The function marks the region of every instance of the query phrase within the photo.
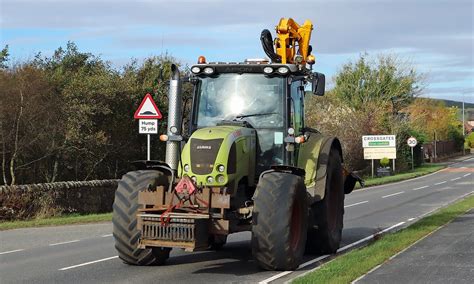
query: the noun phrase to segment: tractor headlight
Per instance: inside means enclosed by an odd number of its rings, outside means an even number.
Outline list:
[[[220,171],[222,174],[225,170],[225,166],[223,165],[218,165],[217,169],[219,173]]]
[[[289,71],[290,70],[286,67],[279,67],[278,70],[279,73],[282,74],[287,74]]]
[[[184,171],[186,172],[190,171],[188,170],[190,169],[188,164],[185,164],[184,167]]]
[[[192,73],[196,74],[200,72],[202,70],[198,67],[196,66],[191,69]]]
[[[217,175],[216,179],[218,183],[222,184],[225,183],[225,179],[224,175]]]
[[[204,73],[208,74],[209,75],[213,73],[214,73],[214,69],[210,67],[206,67],[205,69],[204,67]]]
[[[263,70],[264,73],[269,74],[273,72],[273,68],[271,67],[265,67]]]
[[[191,179],[194,183],[197,183],[197,179],[196,176],[192,176]]]
[[[214,178],[211,176],[209,176],[209,178],[208,176],[206,180],[208,184],[213,183],[214,182]]]

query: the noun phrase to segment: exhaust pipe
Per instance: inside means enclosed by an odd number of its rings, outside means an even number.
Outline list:
[[[181,89],[180,74],[178,68],[175,64],[171,64],[171,75],[168,99],[169,100],[168,105],[168,122],[167,133],[168,137],[176,136],[180,136],[182,132],[182,123],[181,119],[182,109],[182,98]],[[171,169],[176,171],[178,168],[178,164],[181,147],[181,141],[167,141],[166,148],[166,154],[165,161]]]

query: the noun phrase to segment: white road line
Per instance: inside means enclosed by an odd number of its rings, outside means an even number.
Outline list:
[[[106,258],[97,260],[84,263],[71,266],[58,269],[59,271],[63,271],[79,267],[85,266],[91,264],[92,264],[109,260],[114,259],[119,257],[117,256],[113,256]]]
[[[427,188],[428,186],[427,185],[425,186],[419,187],[411,190],[415,191],[421,189]]]
[[[366,203],[370,202],[368,201],[363,201],[359,202],[352,204],[344,206],[344,208],[348,208],[354,206]]]
[[[472,174],[470,173],[463,175],[463,177],[466,177]]]
[[[321,256],[312,260],[306,262],[300,265],[299,265],[298,269],[300,269],[317,262],[326,258],[330,256],[331,255],[325,255]]]
[[[402,192],[399,192],[383,196],[381,197],[384,198],[385,198],[397,195],[404,193],[404,191],[400,191]]]
[[[79,240],[74,240],[70,241],[62,242],[57,243],[49,244],[49,246],[55,246],[59,245],[73,243],[81,241]]]
[[[444,181],[436,183],[433,185],[440,185],[445,183],[448,181]]]
[[[25,249],[18,249],[16,250],[7,251],[3,252],[0,252],[0,255],[12,253],[22,251]]]
[[[293,272],[294,271],[285,271],[283,272],[282,272],[271,277],[266,279],[259,282],[257,283],[261,284],[265,284],[270,283],[270,282],[287,275]]]
[[[459,177],[451,179],[451,181],[455,181],[456,180],[461,179],[461,177]]]
[[[372,239],[377,235],[379,235],[387,232],[391,230],[404,224],[405,224],[405,222],[401,222],[392,226],[381,231],[364,238],[343,247],[337,250],[337,254],[359,244]],[[271,277],[263,280],[258,283],[260,284],[265,284],[270,283],[270,282],[280,278],[293,272],[295,271],[284,271]],[[299,266],[298,269],[300,269],[319,261],[324,259],[330,256],[331,255],[324,255],[304,263]],[[318,266],[317,268],[313,269],[310,270],[299,276],[300,277],[316,269],[320,267]]]
[[[410,218],[406,221],[412,221],[416,219],[417,218]]]
[[[103,238],[112,236],[114,234],[108,234],[100,236],[103,237]]]

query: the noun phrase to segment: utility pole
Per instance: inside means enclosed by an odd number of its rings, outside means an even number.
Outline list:
[[[463,137],[465,140],[465,108],[464,95],[463,93],[462,110],[462,123]],[[463,155],[465,155],[465,149],[464,142],[462,146],[463,151]]]

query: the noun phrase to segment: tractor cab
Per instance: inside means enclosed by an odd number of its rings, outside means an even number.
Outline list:
[[[288,138],[297,137],[304,134],[304,103],[305,89],[307,93],[314,89],[312,84],[317,84],[313,77],[318,76],[305,69],[300,68],[295,64],[270,64],[264,59],[257,59],[247,60],[243,63],[206,63],[204,58],[200,57],[200,64],[192,66],[194,89],[193,104],[190,128],[190,135],[197,129],[222,125],[235,125],[240,124],[256,130],[256,178],[262,172],[274,165],[292,165],[298,152],[296,147],[287,146]],[[324,85],[323,75],[319,74],[319,83]],[[324,91],[324,86],[319,87]]]

